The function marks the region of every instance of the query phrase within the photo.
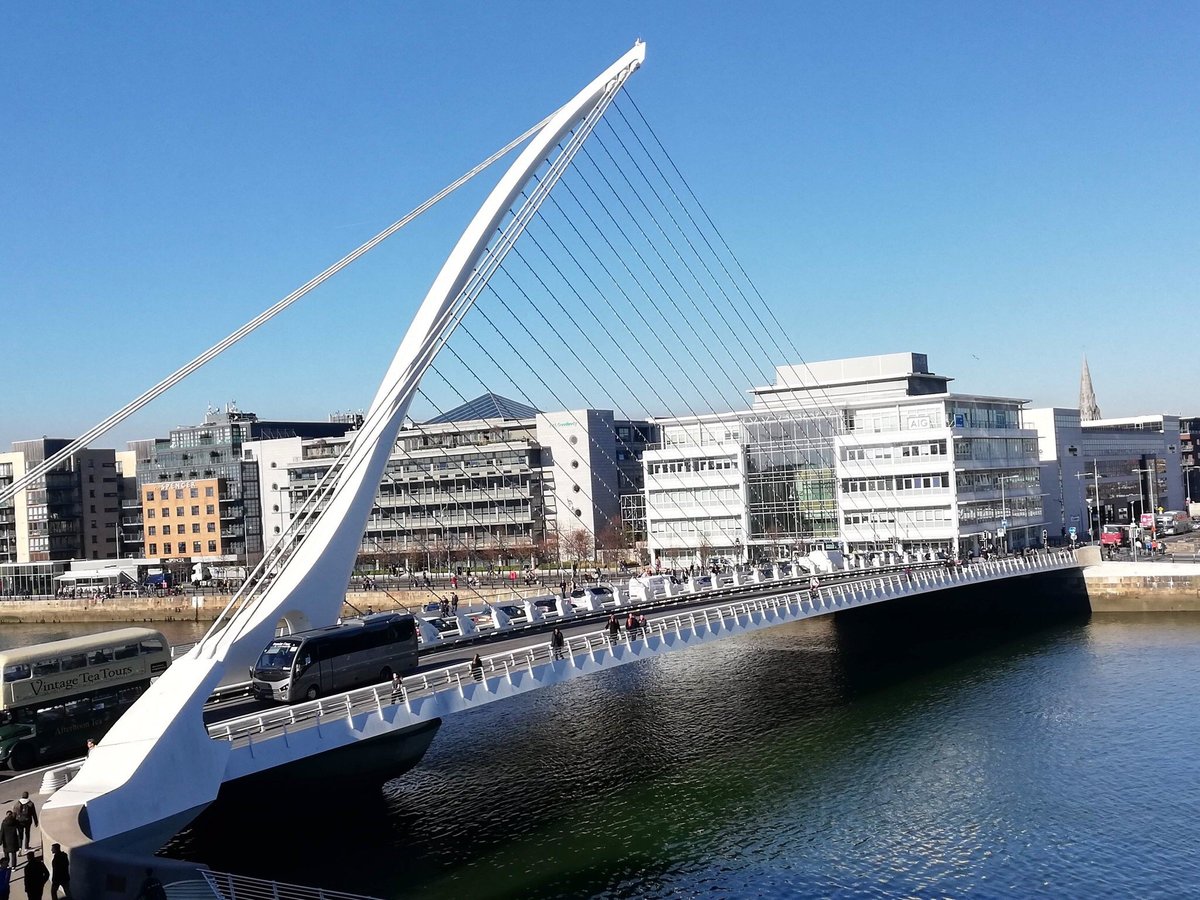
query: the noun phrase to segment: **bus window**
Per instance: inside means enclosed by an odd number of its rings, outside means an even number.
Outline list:
[[[138,644],[134,643],[117,647],[114,654],[115,659],[120,660],[132,658],[138,656]]]
[[[3,672],[3,678],[4,682],[9,682],[28,679],[32,676],[31,666],[26,663],[5,665]]]
[[[135,686],[122,688],[118,694],[118,701],[120,705],[125,706],[132,705],[142,693],[142,688]]]
[[[38,677],[59,672],[60,666],[58,658],[50,659],[36,661],[33,665],[33,676]]]
[[[65,656],[61,658],[61,667],[62,671],[68,671],[85,667],[87,663],[87,658],[85,653],[79,653]]]
[[[114,657],[114,651],[110,648],[96,650],[91,652],[89,656],[89,665],[101,665],[112,661]]]
[[[162,653],[165,648],[164,642],[156,638],[144,639],[140,642],[140,652],[144,654],[158,653]]]

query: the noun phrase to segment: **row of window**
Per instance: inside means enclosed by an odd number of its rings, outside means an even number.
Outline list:
[[[205,507],[205,515],[216,515],[216,504],[207,504]],[[162,518],[171,518],[171,507],[161,507],[160,513]],[[194,505],[190,507],[190,516],[200,516],[200,505]],[[146,508],[146,518],[156,518],[156,510],[153,508]],[[175,508],[175,515],[182,518],[185,514],[185,507],[180,506]]]
[[[651,533],[676,535],[726,533],[733,534],[740,530],[741,524],[740,520],[735,518],[717,518],[711,519],[688,520],[673,522],[652,522],[650,529]]]
[[[187,541],[174,542],[165,542],[161,544],[162,552],[159,553],[159,544],[153,543],[148,544],[148,556],[165,556],[175,553],[182,555],[189,554]],[[211,553],[217,553],[217,540],[208,540],[207,545],[207,550],[202,550],[202,541],[192,541],[190,553],[196,554],[204,552]]]
[[[890,476],[875,478],[842,479],[842,493],[868,493],[872,492],[920,490],[945,488],[949,486],[949,475],[945,473],[932,473],[903,476]]]
[[[199,488],[194,486],[186,489],[188,498],[198,498],[200,495]],[[158,493],[159,499],[164,501],[170,499],[171,490],[167,489],[161,489]],[[184,499],[185,493],[185,488],[174,488],[174,499],[179,500]],[[156,498],[156,490],[147,488],[145,497],[146,501],[154,501]],[[204,497],[214,497],[214,487],[210,485],[204,487]]]
[[[905,510],[867,510],[844,513],[843,521],[847,525],[878,524],[893,524],[908,525],[944,523],[952,521],[951,510],[947,507]]]
[[[734,459],[703,459],[683,460],[650,464],[647,471],[651,474],[671,474],[734,469],[739,469],[738,461]]]
[[[32,663],[16,663],[5,666],[3,670],[3,681],[9,682],[24,680],[34,677],[41,677],[88,667],[104,665],[116,661],[135,658],[139,655],[161,654],[166,648],[162,640],[155,638],[145,638],[140,641],[118,646],[37,660]]]
[[[212,521],[206,523],[206,531],[209,533],[216,533],[217,529],[217,523]],[[152,537],[158,536],[157,526],[152,525],[147,527],[147,536]],[[161,526],[161,534],[164,536],[170,535],[172,527],[169,523]],[[201,523],[196,522],[191,524],[191,533],[196,534],[201,533]],[[179,524],[177,533],[181,535],[185,533],[185,524]]]
[[[648,500],[652,506],[659,508],[690,508],[705,507],[717,504],[735,504],[741,502],[740,491],[732,486],[721,488],[707,488],[660,491],[650,491]]]
[[[841,453],[842,461],[885,460],[891,460],[895,458],[910,458],[932,456],[943,456],[947,454],[947,442],[943,440],[898,446],[843,447]]]
[[[957,459],[1019,459],[1038,456],[1037,438],[971,438],[954,440],[954,451]]]

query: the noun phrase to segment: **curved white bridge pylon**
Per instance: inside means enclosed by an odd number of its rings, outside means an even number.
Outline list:
[[[181,660],[177,661],[110,730],[73,780],[44,804],[43,829],[67,848],[124,836],[129,849],[151,849],[216,798],[229,764],[230,745],[209,739],[201,716],[205,700],[229,672],[241,672],[255,660],[283,618],[296,630],[335,622],[374,497],[401,424],[422,377],[439,350],[624,83],[645,59],[645,44],[638,42],[546,121],[507,170],[461,235],[413,318],[360,429],[328,489],[328,502],[289,555],[272,561],[257,586],[239,595],[237,609]],[[548,163],[548,170],[529,188],[538,170]],[[527,199],[513,208],[527,187]],[[142,843],[128,836],[146,835]],[[560,141],[563,148],[550,159]],[[511,209],[513,216],[499,229]]]

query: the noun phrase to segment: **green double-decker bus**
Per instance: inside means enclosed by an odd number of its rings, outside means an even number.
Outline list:
[[[170,647],[161,632],[144,628],[126,628],[0,652],[0,764],[17,772],[84,754],[89,737],[97,741],[170,664]]]

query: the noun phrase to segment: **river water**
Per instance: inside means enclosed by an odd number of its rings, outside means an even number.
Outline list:
[[[577,897],[1180,897],[1200,892],[1200,776],[1197,771],[1200,615],[1099,616],[1008,636],[952,640],[904,636],[890,645],[849,640],[829,618],[789,625],[627,667],[448,719],[421,766],[378,790],[351,790],[333,782],[323,796],[276,795],[246,810],[219,805],[171,846],[171,852],[228,871],[387,897],[502,898]]]

